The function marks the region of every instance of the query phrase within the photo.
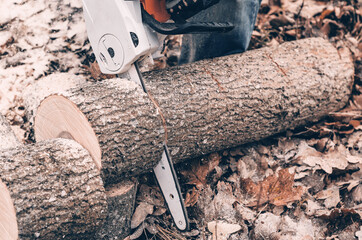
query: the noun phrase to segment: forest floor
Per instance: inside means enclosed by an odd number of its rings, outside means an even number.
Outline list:
[[[249,49],[281,44],[286,41],[319,36],[328,39],[340,50],[351,52],[355,65],[355,81],[348,105],[340,111],[331,113],[318,123],[282,133],[264,140],[213,153],[203,157],[189,160],[186,164],[176,165],[191,224],[191,231],[182,233],[176,230],[152,175],[148,174],[141,176],[135,213],[132,220],[135,227],[129,239],[215,239],[220,240],[235,239],[362,239],[362,70],[362,1],[322,1],[306,0],[284,1],[272,0],[262,2],[255,29],[253,33]],[[94,81],[109,77],[100,74],[91,56],[90,46],[85,37],[76,33],[84,31],[84,25],[75,23],[81,22],[80,1],[63,1],[76,9],[65,22],[74,23],[72,31],[67,33],[57,30],[50,32],[51,40],[43,39],[39,36],[25,37],[26,41],[17,41],[12,34],[17,28],[16,36],[23,40],[20,26],[39,27],[42,23],[32,20],[31,24],[25,20],[43,14],[35,11],[45,1],[38,1],[38,6],[25,11],[20,3],[17,9],[24,18],[19,20],[8,15],[16,15],[15,8],[12,13],[6,12],[6,1],[0,13],[0,105],[0,112],[6,116],[17,136],[25,142],[34,142],[31,127],[25,116],[21,95],[23,89],[41,77],[55,71],[76,71],[67,63],[70,57],[62,58],[64,51],[74,51],[73,65],[82,66],[83,74],[92,74]],[[174,36],[165,38],[165,46],[161,57],[151,69],[176,65],[182,36]],[[32,58],[25,61],[21,58],[7,57],[26,48],[34,49]],[[45,42],[50,54],[45,57],[40,53]],[[37,65],[29,70],[28,65],[37,61]],[[150,70],[150,66],[145,66],[144,70]],[[68,14],[64,9],[64,17]],[[45,18],[41,21],[51,21]]]

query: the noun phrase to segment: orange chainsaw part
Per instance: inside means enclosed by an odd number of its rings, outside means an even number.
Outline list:
[[[160,22],[165,22],[170,19],[170,15],[168,13],[166,9],[166,4],[165,0],[141,0],[139,1],[143,4],[143,8],[155,19]]]

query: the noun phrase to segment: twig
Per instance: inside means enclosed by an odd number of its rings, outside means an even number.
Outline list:
[[[296,19],[297,30],[296,35],[296,39],[298,40],[299,25],[299,17],[302,10],[304,6],[304,0],[303,1],[300,7],[295,19]]]

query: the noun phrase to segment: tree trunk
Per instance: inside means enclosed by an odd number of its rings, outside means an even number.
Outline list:
[[[21,144],[15,135],[4,116],[0,114],[0,152],[1,152],[9,148],[13,148],[19,146],[21,146]]]
[[[45,141],[32,145],[9,149],[0,156],[0,177],[2,182],[1,187],[1,202],[7,204],[0,204],[1,209],[0,224],[8,228],[4,231],[14,235],[6,239],[20,239],[79,239],[93,236],[98,228],[102,226],[107,214],[107,204],[102,181],[96,167],[87,151],[74,141],[58,139]]]
[[[340,56],[335,48],[327,41],[319,38],[285,43],[277,47],[259,49],[240,54],[213,59],[144,74],[146,87],[155,101],[151,101],[149,97],[135,84],[126,80],[115,79],[94,83],[85,83],[59,93],[55,89],[44,94],[43,88],[50,86],[49,82],[54,83],[52,76],[30,90],[28,95],[29,109],[36,114],[34,127],[37,140],[52,138],[60,136],[73,138],[90,151],[102,170],[104,179],[108,183],[118,181],[126,176],[138,174],[150,169],[161,157],[163,139],[167,138],[172,157],[176,162],[264,138],[313,121],[317,121],[330,112],[338,110],[346,104],[353,80],[353,65],[349,56]],[[166,126],[162,122],[161,113],[165,120]],[[163,128],[167,127],[167,136]]]
[[[233,55],[181,66],[166,70],[150,72],[144,75],[147,89],[154,97],[158,103],[167,122],[168,138],[168,143],[173,159],[177,162],[183,159],[197,156],[265,138],[281,132],[319,120],[330,112],[338,110],[346,105],[351,92],[354,79],[354,68],[351,56],[341,56],[331,43],[321,38],[311,38],[291,42],[287,42],[275,47],[268,47]]]

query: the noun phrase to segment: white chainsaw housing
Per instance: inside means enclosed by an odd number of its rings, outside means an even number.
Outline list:
[[[141,7],[139,0],[83,0],[83,6],[86,25],[89,39],[101,71],[106,74],[119,74],[127,71],[135,61],[146,55],[154,53],[158,49],[159,45],[157,34],[142,22]]]

